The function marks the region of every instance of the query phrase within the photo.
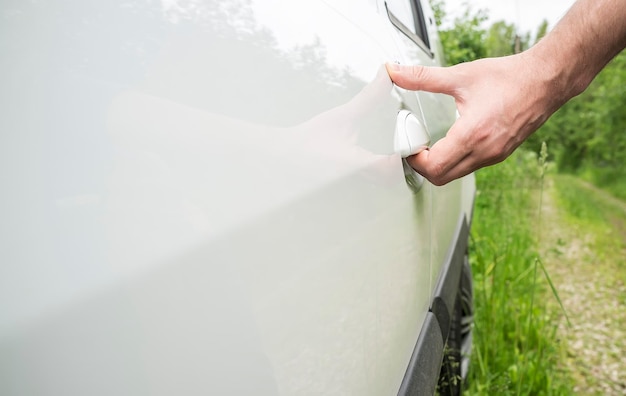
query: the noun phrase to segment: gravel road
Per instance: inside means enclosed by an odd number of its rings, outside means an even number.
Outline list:
[[[562,208],[557,207],[556,187],[549,181],[543,195],[542,216],[542,239],[540,243],[543,259],[570,319],[571,328],[563,318],[559,331],[566,350],[563,364],[570,372],[576,383],[574,390],[579,395],[626,395],[626,286],[624,282],[626,271],[626,204],[598,189],[581,181],[577,181],[581,187],[593,191],[602,202],[622,209],[622,216],[617,212],[606,225],[605,236],[623,238],[622,251],[614,255],[598,254],[598,235],[568,219]]]

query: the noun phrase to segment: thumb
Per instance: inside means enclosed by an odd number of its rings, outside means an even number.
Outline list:
[[[417,66],[419,65],[407,66],[388,62],[385,66],[392,81],[399,87],[411,90],[419,90],[437,93],[452,95],[456,87],[454,75],[451,68],[435,67]]]

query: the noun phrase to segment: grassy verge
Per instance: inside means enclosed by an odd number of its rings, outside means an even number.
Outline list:
[[[580,176],[584,179],[605,190],[617,197],[623,200],[626,200],[626,171],[621,168],[607,168],[591,167],[589,166],[580,172]]]
[[[626,242],[626,205],[621,204],[618,200],[613,199],[607,194],[603,194],[597,190],[587,186],[574,176],[568,175],[560,175],[555,178],[556,189],[558,193],[559,205],[565,209],[570,227],[585,230],[588,234],[593,235],[593,239],[590,243],[590,250],[594,256],[586,259],[594,263],[593,271],[609,271],[615,281],[626,282],[626,260],[623,256]]]
[[[537,242],[541,237],[540,206],[544,166],[538,163],[536,156],[527,152],[520,151],[498,166],[483,169],[476,174],[478,191],[472,228],[471,255],[474,283],[475,319],[474,343],[469,384],[466,395],[566,395],[571,393],[569,374],[558,367],[564,351],[557,341],[557,315],[548,311],[555,306],[545,304],[545,298],[555,299],[555,295],[537,252]]]

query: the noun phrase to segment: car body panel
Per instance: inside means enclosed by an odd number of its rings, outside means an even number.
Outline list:
[[[4,113],[0,120],[1,242],[0,265],[0,393],[4,395],[70,394],[386,394],[398,391],[429,306],[437,275],[461,211],[461,197],[472,193],[472,183],[436,187],[426,182],[418,192],[406,185],[400,157],[392,152],[396,112],[407,107],[438,136],[453,119],[454,105],[446,98],[422,108],[422,95],[395,88],[381,65],[388,60],[435,62],[430,58],[411,59],[379,2],[175,1],[54,1],[41,3],[4,2],[0,7],[1,103]]]

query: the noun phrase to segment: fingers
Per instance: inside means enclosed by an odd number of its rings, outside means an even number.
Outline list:
[[[477,61],[445,68],[420,66],[406,66],[395,64],[386,64],[387,73],[397,86],[411,90],[419,90],[450,95],[455,98],[460,113],[473,115],[459,118],[445,136],[428,150],[407,158],[408,163],[418,172],[435,185],[442,185],[468,174],[482,167],[496,163],[505,158],[507,154],[506,148],[510,146],[511,138],[509,133],[502,133],[511,129],[509,125],[504,131],[500,115],[500,100],[492,100],[492,84],[485,84],[483,80],[468,77],[474,76],[486,66]],[[472,105],[473,111],[466,111],[468,102]]]
[[[505,159],[511,153],[506,153],[504,149],[500,148],[497,142],[489,143],[485,141],[473,140],[475,136],[468,139],[462,132],[465,127],[462,122],[458,121],[450,130],[447,136],[440,140],[428,150],[407,158],[407,162],[419,173],[434,184],[440,186],[462,177],[483,167],[496,164]]]
[[[391,63],[387,63],[385,66],[390,77],[393,82],[400,87],[411,90],[420,90],[437,93],[441,93],[453,95],[456,87],[457,87],[456,78],[452,68],[431,67],[419,66],[407,66]]]
[[[407,158],[408,163],[419,173],[436,185],[443,185],[451,181],[464,176],[485,165],[483,162],[487,161],[491,153],[486,150],[483,152],[476,152],[476,139],[479,134],[471,130],[471,119],[460,117],[453,125],[445,137],[441,139],[429,149],[417,155]]]
[[[460,177],[464,176],[472,172],[471,164],[467,161],[472,152],[466,145],[461,144],[453,135],[449,135],[440,140],[428,150],[407,158],[407,162],[419,173],[429,180],[433,184],[440,186]]]
[[[407,158],[408,163],[418,172],[436,185],[442,185],[472,172],[474,163],[471,155],[472,151],[466,139],[468,127],[463,119],[459,119],[452,127],[445,138],[441,139],[431,148],[418,154]],[[391,79],[397,86],[411,90],[419,90],[455,96],[456,90],[462,85],[457,83],[460,75],[454,67],[449,68],[416,66],[406,66],[389,63],[385,65]]]

